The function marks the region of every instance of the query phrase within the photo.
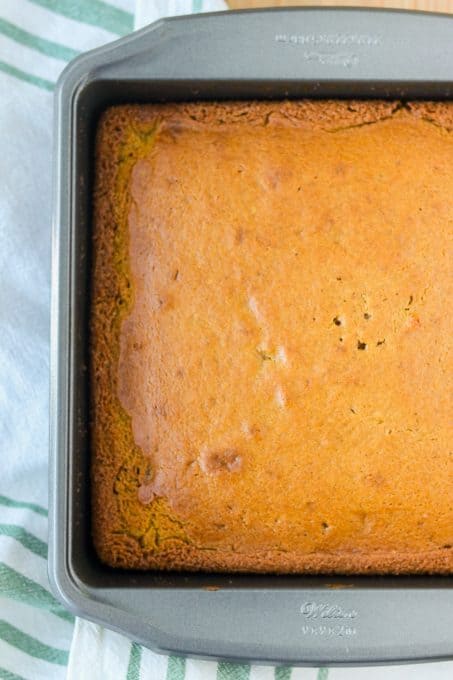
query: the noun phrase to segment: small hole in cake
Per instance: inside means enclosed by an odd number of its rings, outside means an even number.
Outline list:
[[[341,317],[335,316],[333,319],[333,323],[337,326],[341,326],[343,325],[343,321]]]
[[[258,354],[263,361],[271,361],[273,360],[273,356],[270,353],[263,349],[257,348],[257,350],[256,350]]]
[[[452,545],[450,544],[446,544],[442,546],[445,549],[451,549],[452,547]]]
[[[410,295],[407,305],[405,308],[405,311],[409,311],[409,309],[413,302],[413,295]]]
[[[379,346],[380,346],[384,344],[385,343],[385,339],[381,340],[380,340],[376,343],[378,347]]]
[[[344,338],[343,340],[343,337],[340,337],[339,340],[341,342],[343,342]]]
[[[362,341],[358,341],[357,345],[357,349],[362,351],[367,349],[367,343],[366,343]]]
[[[367,312],[365,314],[364,312],[364,317],[367,321],[368,320],[371,318],[371,314]]]
[[[331,528],[329,524],[325,521],[321,523],[323,533],[325,533],[329,532]]]

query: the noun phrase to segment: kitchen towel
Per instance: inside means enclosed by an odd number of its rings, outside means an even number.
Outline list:
[[[137,0],[86,0],[0,0],[0,273],[2,290],[0,310],[0,680],[61,680],[66,676],[72,680],[357,680],[441,680],[453,677],[453,663],[350,669],[307,669],[210,662],[157,655],[118,634],[81,619],[76,619],[51,596],[46,571],[47,529],[48,381],[51,213],[52,91],[63,66],[79,53],[119,37],[163,16],[224,9],[223,0]]]
[[[47,504],[49,323],[50,299],[51,192],[53,87],[65,64],[80,53],[134,30],[134,0],[112,0],[109,4],[96,0],[0,0],[0,277],[1,285],[0,308],[0,679],[59,680],[65,678],[75,618],[60,606],[50,594],[47,572]],[[88,680],[95,677],[89,674],[84,676]]]

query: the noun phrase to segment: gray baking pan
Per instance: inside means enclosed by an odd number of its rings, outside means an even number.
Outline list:
[[[330,97],[449,98],[453,90],[453,17],[407,12],[306,8],[200,15],[160,21],[119,41],[79,57],[66,68],[56,89],[55,204],[53,242],[53,281],[51,349],[51,455],[50,578],[55,595],[74,613],[111,627],[160,652],[285,664],[362,664],[441,659],[453,656],[453,577],[333,577],[189,574],[185,573],[123,572],[100,565],[90,542],[90,512],[87,347],[87,315],[89,301],[92,161],[94,132],[99,111],[114,103],[176,100],[305,97]]]

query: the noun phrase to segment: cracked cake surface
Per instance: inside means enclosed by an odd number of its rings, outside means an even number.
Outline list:
[[[326,573],[447,573],[453,571],[453,499],[451,315],[453,195],[453,103],[303,100],[288,102],[191,103],[112,106],[101,115],[96,138],[91,319],[91,418],[92,526],[95,546],[102,561],[121,568]]]

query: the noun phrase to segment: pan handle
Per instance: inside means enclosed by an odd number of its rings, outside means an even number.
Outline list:
[[[192,96],[222,97],[219,85],[227,80],[236,97],[329,96],[385,96],[389,97],[420,96],[449,96],[453,90],[453,16],[420,12],[335,8],[280,8],[271,10],[252,10],[206,14],[163,20],[149,26],[108,48],[102,48],[110,57],[97,71],[97,75],[107,78],[150,79],[163,82],[177,79],[192,82]]]
[[[79,591],[63,587],[63,598],[60,576],[57,586],[52,578],[54,591],[74,613],[115,629],[158,652],[232,661],[306,666],[373,664],[447,659],[453,656],[453,646],[449,632],[453,627],[452,589],[375,588],[335,590],[325,588],[231,588],[213,587],[209,589],[187,588],[104,588]]]

